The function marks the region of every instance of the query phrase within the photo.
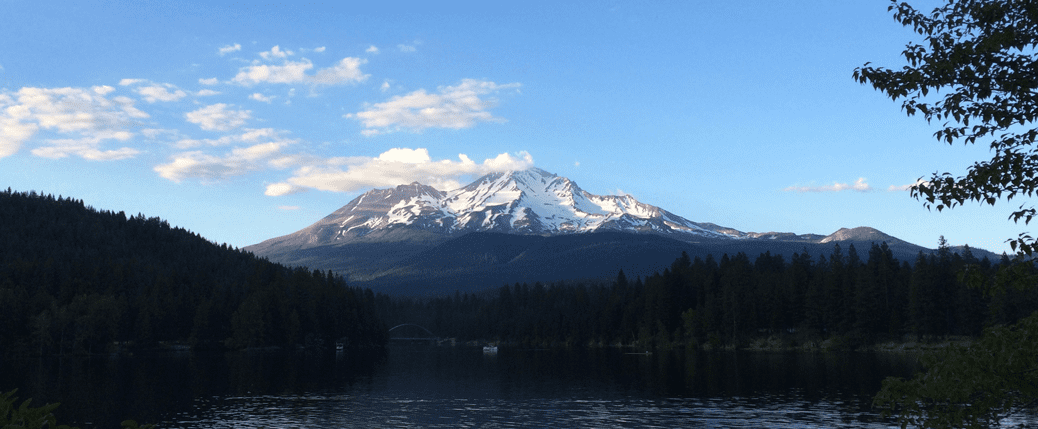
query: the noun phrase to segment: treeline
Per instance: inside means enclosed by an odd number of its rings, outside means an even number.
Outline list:
[[[967,286],[968,277],[991,283],[999,265],[987,259],[977,260],[966,247],[961,253],[952,253],[942,240],[937,253],[919,254],[913,264],[897,260],[885,243],[872,245],[862,261],[853,245],[844,250],[837,244],[830,255],[814,258],[807,253],[794,253],[789,262],[780,255],[762,254],[751,260],[745,253],[692,259],[685,253],[668,268],[645,279],[628,279],[621,270],[613,284],[515,284],[484,295],[465,294],[423,299],[378,296],[379,310],[389,325],[408,322],[423,325],[439,336],[471,340],[506,341],[529,346],[636,345],[640,347],[747,345],[750,340],[772,337],[793,348],[811,341],[829,340],[843,347],[855,347],[879,342],[978,335],[985,326],[1010,323],[1038,309],[1038,292],[1011,289],[987,293],[985,285]],[[968,267],[970,275],[960,276]]]
[[[376,315],[372,291],[348,287],[341,277],[329,273],[287,268],[226,245],[217,245],[155,217],[127,216],[122,212],[101,211],[85,206],[81,200],[7,190],[0,193],[0,349],[14,354],[91,353],[110,351],[116,346],[153,347],[163,343],[189,344],[198,347],[251,347],[330,344],[342,338],[354,345],[382,345],[386,339],[386,327]]]

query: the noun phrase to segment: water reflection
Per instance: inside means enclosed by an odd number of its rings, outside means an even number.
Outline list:
[[[193,354],[100,358],[24,360],[0,362],[0,388],[20,387],[22,397],[35,397],[34,403],[61,402],[60,417],[83,427],[117,427],[120,420],[130,417],[172,428],[225,427],[545,427],[888,427],[869,410],[871,398],[887,375],[909,375],[916,369],[914,356],[893,354],[715,353],[688,353],[681,351],[632,356],[616,350],[502,350],[496,355],[484,355],[481,349],[407,345],[390,347],[388,353],[350,352],[346,354],[258,353]]]

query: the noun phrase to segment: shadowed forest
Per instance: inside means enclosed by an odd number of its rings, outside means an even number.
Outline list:
[[[387,326],[410,322],[427,327],[438,336],[467,340],[500,341],[529,346],[633,346],[649,348],[689,345],[708,348],[744,347],[761,338],[772,338],[785,347],[801,347],[824,340],[835,348],[855,348],[881,342],[979,335],[983,327],[1012,323],[1038,309],[1038,291],[988,288],[1001,262],[974,258],[968,249],[954,254],[943,243],[936,253],[920,253],[912,263],[895,259],[884,243],[873,244],[862,257],[853,246],[814,258],[805,251],[788,260],[766,252],[752,259],[743,253],[694,259],[682,254],[666,270],[645,278],[628,279],[621,270],[612,284],[514,284],[475,294],[456,293],[435,298],[404,298],[350,287],[337,274],[273,264],[241,250],[211,243],[202,237],[154,217],[96,210],[75,199],[8,191],[0,193],[0,341],[6,354],[94,354],[125,350],[190,346],[195,349],[278,347],[328,348],[338,341],[354,346],[379,346],[388,340]]]
[[[210,242],[200,236],[153,217],[95,210],[74,199],[8,191],[0,193],[0,344],[6,354],[76,354],[109,352],[127,348],[154,348],[188,344],[195,348],[242,348],[294,345],[329,347],[337,340],[355,345],[383,345],[387,329],[375,315],[373,292],[348,287],[338,275],[274,264],[246,252]]]
[[[621,270],[612,284],[515,284],[482,294],[465,294],[423,299],[378,296],[379,313],[390,325],[409,322],[426,326],[439,336],[469,340],[502,341],[533,347],[625,345],[649,348],[688,345],[703,347],[745,347],[754,339],[769,338],[779,341],[782,348],[802,347],[825,340],[829,347],[851,349],[888,341],[938,340],[953,336],[977,336],[987,326],[1012,323],[1038,309],[1038,290],[1021,291],[1011,288],[985,293],[1001,264],[974,258],[967,246],[962,253],[952,253],[943,241],[936,253],[920,253],[912,264],[894,258],[884,242],[871,245],[863,259],[853,245],[816,259],[806,253],[796,253],[790,261],[767,252],[752,259],[745,254],[690,259],[685,253],[666,270],[643,279],[628,279]],[[971,276],[961,276],[968,269]]]

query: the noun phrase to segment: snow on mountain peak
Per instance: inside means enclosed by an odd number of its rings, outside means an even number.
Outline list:
[[[549,235],[607,230],[670,233],[686,233],[718,238],[743,237],[744,233],[710,224],[698,224],[651,205],[641,203],[629,195],[591,195],[569,179],[537,168],[530,169],[487,174],[461,188],[444,192],[416,182],[387,189],[376,189],[365,193],[317,224],[336,229],[319,235],[341,238],[404,225],[449,234],[478,231]]]

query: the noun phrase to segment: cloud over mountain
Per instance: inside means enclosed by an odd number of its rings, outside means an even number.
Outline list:
[[[428,93],[423,88],[401,96],[394,96],[390,100],[372,105],[366,110],[344,116],[359,121],[366,127],[361,133],[368,136],[400,130],[419,132],[428,128],[442,128],[459,129],[472,127],[479,122],[504,122],[504,119],[493,116],[488,110],[496,105],[496,99],[487,96],[508,89],[518,90],[520,83],[498,84],[488,80],[465,79],[456,86],[440,86],[437,93]]]
[[[479,175],[512,170],[522,170],[533,166],[533,158],[528,152],[521,152],[514,154],[503,153],[477,164],[465,154],[459,154],[457,161],[447,159],[434,161],[426,149],[393,148],[375,157],[350,157],[332,158],[299,167],[287,181],[267,185],[265,194],[271,196],[279,196],[297,192],[307,188],[335,192],[352,192],[368,188],[394,186],[401,183],[422,182],[441,189],[453,189],[461,185],[458,180],[463,176]]]

